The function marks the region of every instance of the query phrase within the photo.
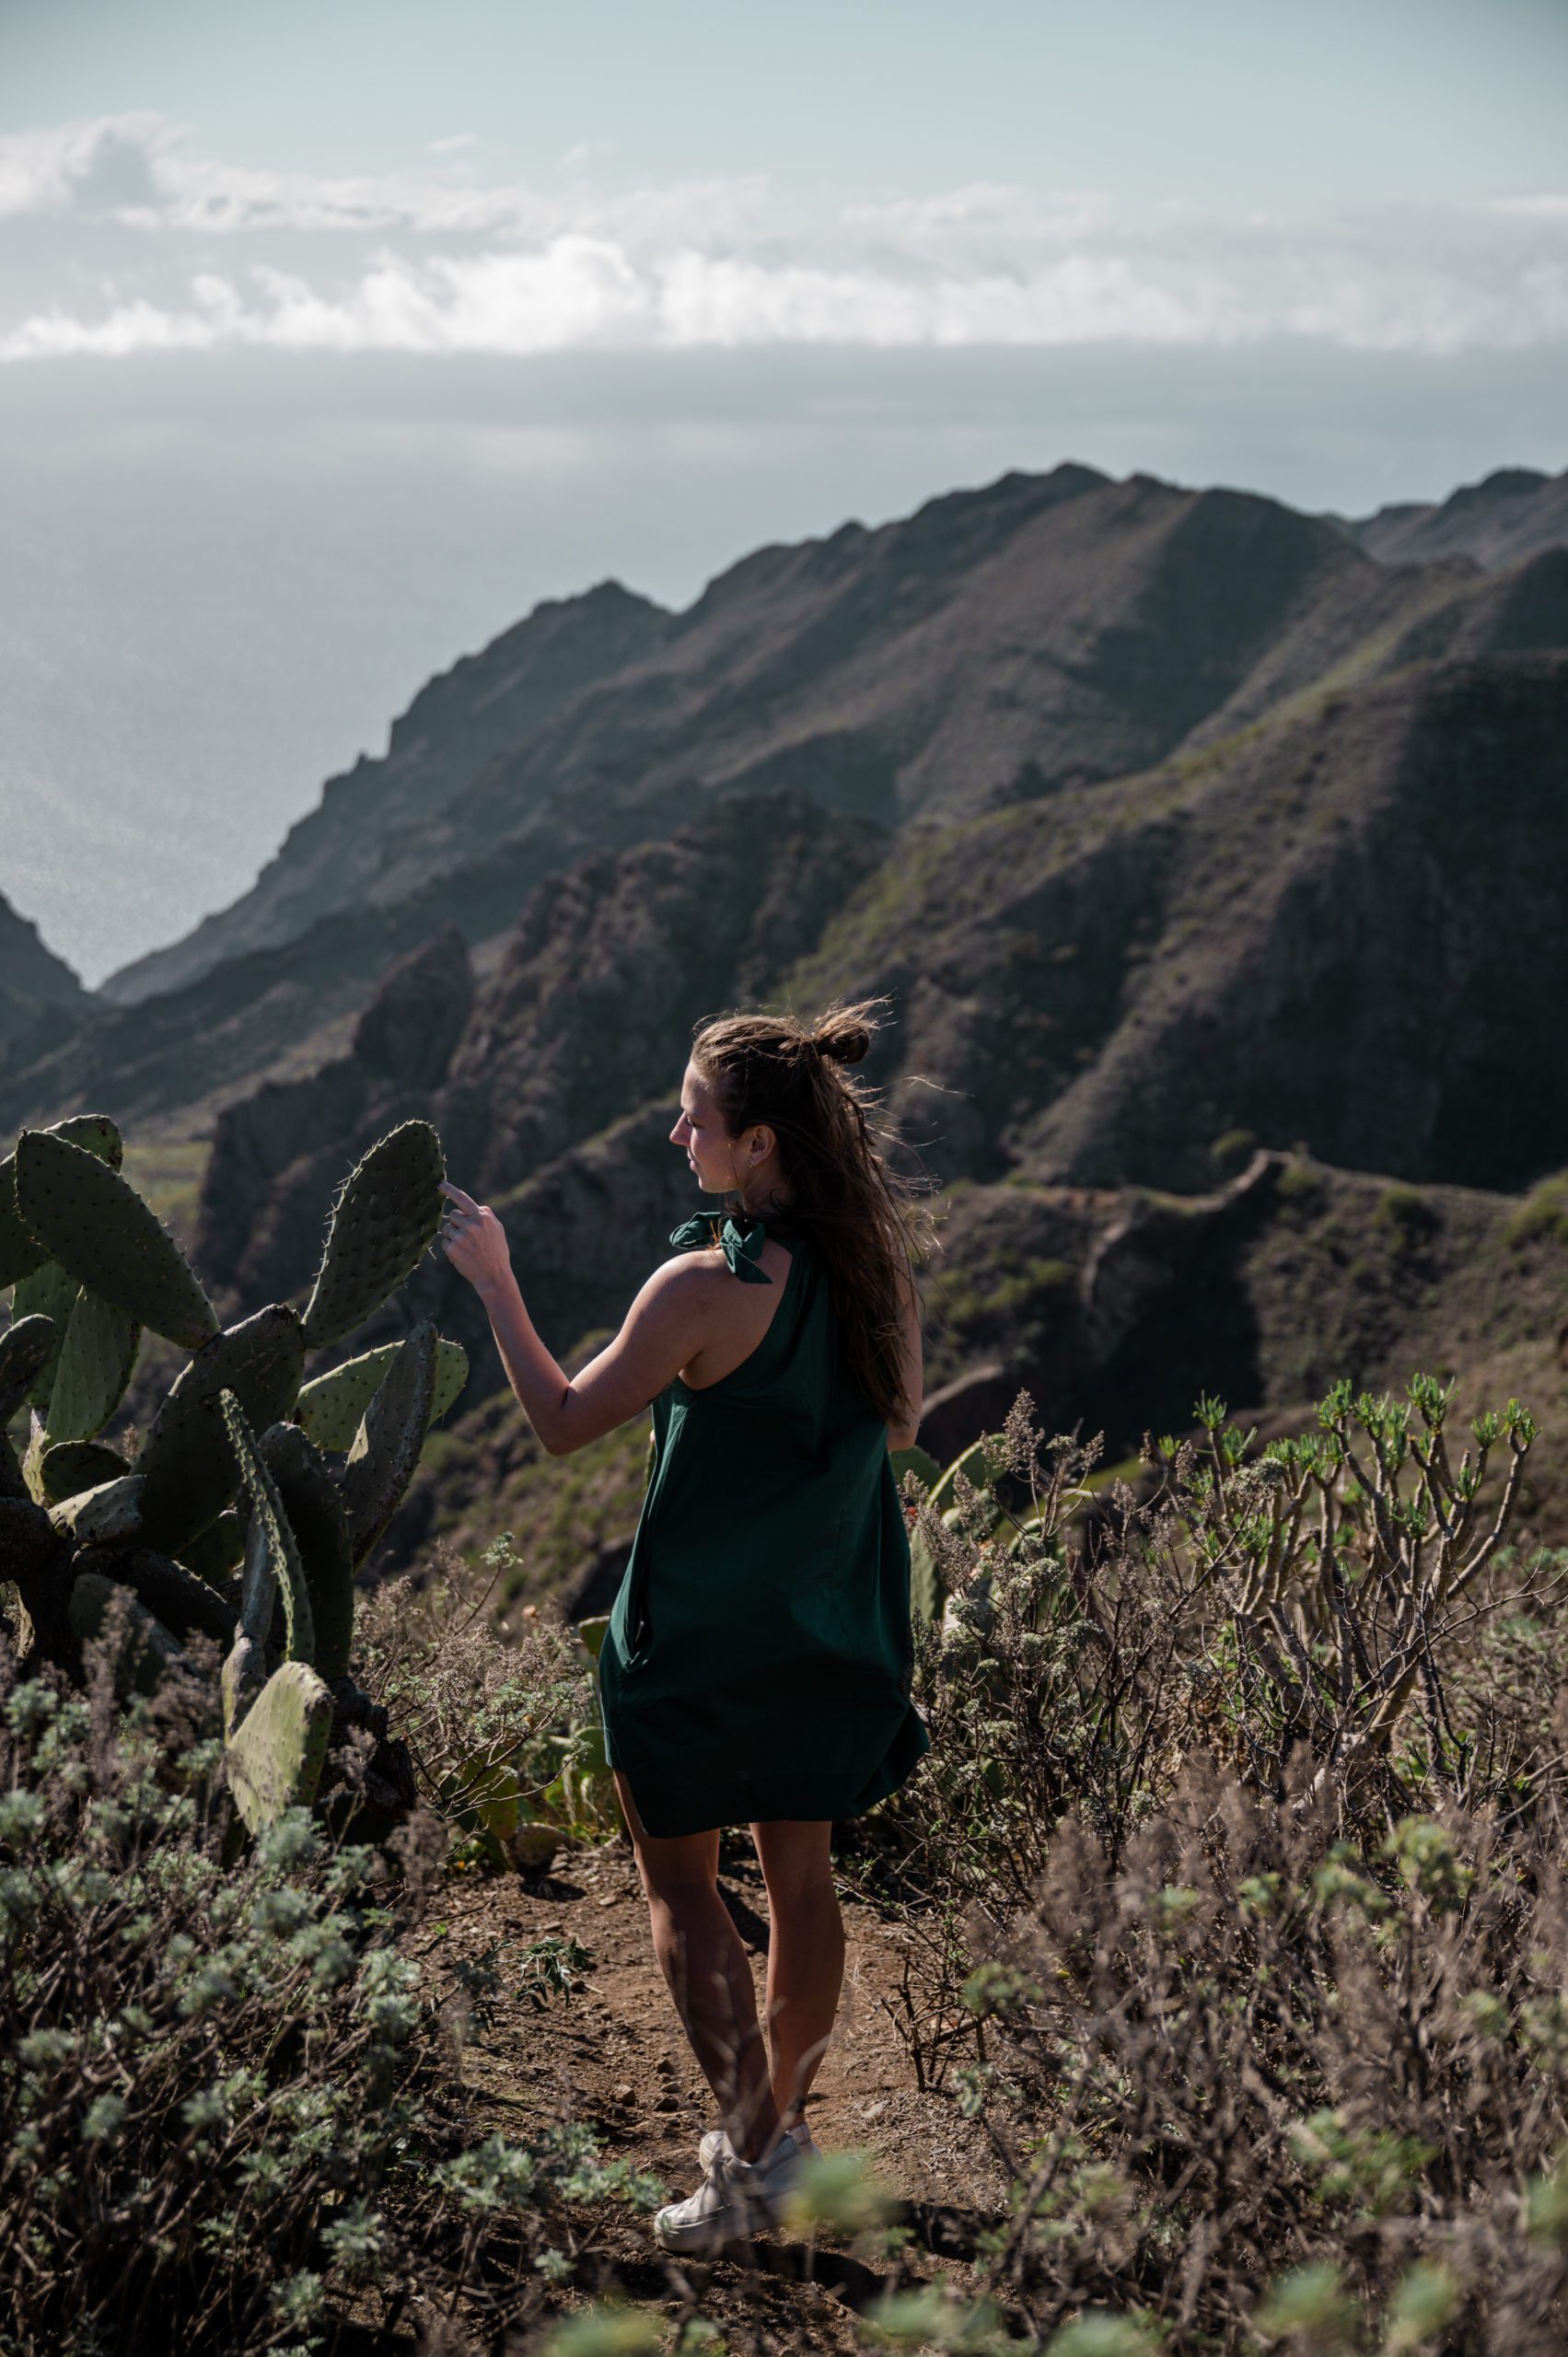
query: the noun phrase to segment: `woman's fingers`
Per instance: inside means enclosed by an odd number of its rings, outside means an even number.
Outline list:
[[[444,1180],[439,1183],[439,1190],[448,1198],[451,1208],[474,1213],[481,1208],[473,1199],[449,1181]]]

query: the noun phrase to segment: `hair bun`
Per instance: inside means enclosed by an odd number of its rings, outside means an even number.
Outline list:
[[[863,1060],[869,1051],[873,1036],[871,1026],[855,1012],[831,1010],[821,1018],[809,1035],[809,1045],[821,1058],[843,1064],[854,1064]]]

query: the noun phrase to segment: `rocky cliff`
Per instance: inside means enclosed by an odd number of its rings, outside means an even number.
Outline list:
[[[74,970],[43,944],[35,923],[20,915],[0,894],[0,1051],[25,1057],[46,1049],[57,1036],[73,1028],[87,1014],[93,1001]]]

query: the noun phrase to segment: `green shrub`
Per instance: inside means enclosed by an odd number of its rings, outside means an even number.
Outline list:
[[[623,2165],[602,2166],[584,2130],[562,2130],[528,2147],[473,2135],[449,2054],[464,1974],[438,1981],[399,1945],[418,1924],[447,1843],[443,1827],[415,1817],[382,1852],[333,1841],[300,1809],[238,1848],[210,1683],[179,1669],[122,1715],[113,1700],[111,1643],[89,1647],[86,1694],[41,1678],[20,1682],[0,1648],[0,2348],[98,2357],[157,2348],[176,2357],[317,2349],[349,2308],[387,2332],[421,2305],[527,2321],[545,2297],[540,2249],[583,2239],[559,2224],[563,2203],[608,2192],[655,2198]]]
[[[1545,1179],[1516,1208],[1504,1230],[1507,1242],[1516,1249],[1536,1239],[1568,1244],[1568,1171]]]

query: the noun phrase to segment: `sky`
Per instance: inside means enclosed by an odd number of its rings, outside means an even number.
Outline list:
[[[1067,458],[1360,514],[1393,498],[1437,497],[1501,464],[1568,465],[1568,0],[898,0],[531,5],[531,0],[270,0],[266,8],[181,0],[0,0],[0,456],[10,528],[0,584],[0,888],[91,983],[241,891],[332,772],[372,750],[425,678],[538,602],[611,575],[676,606],[753,545],[907,512],[930,495]]]

